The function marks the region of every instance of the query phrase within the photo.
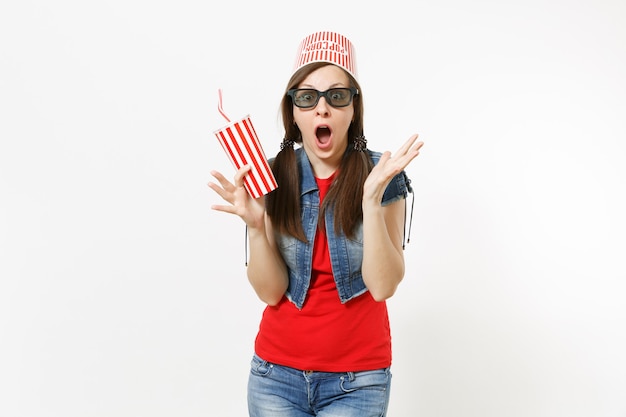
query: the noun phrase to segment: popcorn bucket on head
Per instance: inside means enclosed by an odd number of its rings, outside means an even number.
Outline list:
[[[298,49],[295,63],[293,73],[304,66],[314,62],[326,62],[334,64],[342,68],[351,74],[356,79],[358,79],[354,47],[350,40],[338,33],[327,31],[320,31],[312,34],[303,39]]]
[[[225,116],[221,109],[221,92],[219,110],[229,123],[225,126],[213,132],[214,133],[234,167],[238,170],[242,167],[249,164],[251,168],[244,180],[244,186],[250,195],[254,198],[258,198],[268,193],[277,188],[277,183],[268,163],[264,152],[249,115],[239,120],[232,122]]]

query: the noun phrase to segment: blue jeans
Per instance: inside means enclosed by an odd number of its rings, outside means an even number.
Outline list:
[[[270,363],[254,355],[251,364],[251,369],[248,384],[248,408],[250,417],[305,417],[309,416],[330,417],[385,417],[388,408],[391,379],[390,368],[370,371],[352,372],[329,372],[303,371]]]

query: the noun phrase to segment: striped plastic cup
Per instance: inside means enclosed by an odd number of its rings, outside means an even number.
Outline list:
[[[237,121],[232,122],[214,132],[217,138],[234,167],[238,170],[245,165],[250,164],[252,168],[244,180],[244,186],[252,198],[258,198],[268,193],[277,188],[277,184],[250,118],[249,114],[243,118]]]

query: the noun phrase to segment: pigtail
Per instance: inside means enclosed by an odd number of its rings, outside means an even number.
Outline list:
[[[356,228],[363,218],[362,205],[364,183],[369,173],[373,167],[373,162],[370,157],[368,152],[356,151],[353,149],[348,149],[343,158],[339,170],[339,174],[332,184],[327,196],[324,200],[321,210],[320,219],[324,219],[324,213],[332,204],[334,212],[334,230],[336,234],[344,233],[348,237],[353,237],[356,231]]]
[[[277,182],[278,187],[266,196],[266,210],[274,226],[280,233],[291,235],[302,241],[306,241],[306,237],[300,219],[300,203],[299,198],[294,198],[294,194],[299,196],[298,192],[293,193],[293,190],[299,190],[299,179],[297,163],[293,140],[285,139],[281,145],[281,149],[271,163],[271,168]]]

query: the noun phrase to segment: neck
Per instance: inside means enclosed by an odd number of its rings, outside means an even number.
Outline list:
[[[323,179],[329,177],[339,168],[340,164],[345,152],[345,147],[343,152],[332,155],[327,158],[321,158],[313,152],[307,152],[307,155],[312,167],[313,171],[315,177]],[[305,152],[307,151],[305,147]]]

